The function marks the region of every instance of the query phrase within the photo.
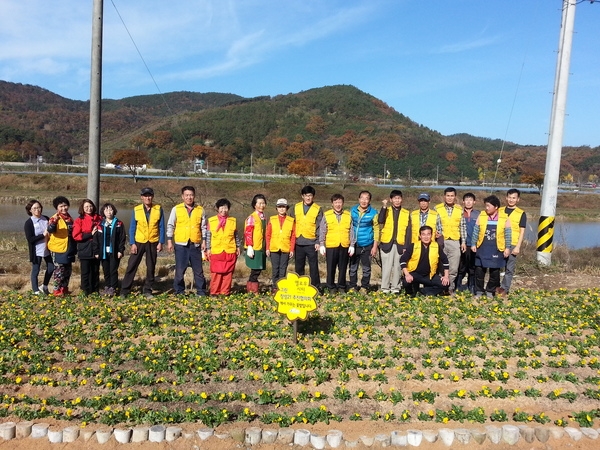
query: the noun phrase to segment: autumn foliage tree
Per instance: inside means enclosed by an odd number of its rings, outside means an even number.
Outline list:
[[[114,152],[110,160],[110,162],[116,166],[121,166],[126,171],[132,174],[134,181],[136,183],[139,170],[144,166],[150,163],[150,159],[146,151],[133,149],[123,149]]]
[[[291,162],[287,167],[289,173],[295,175],[306,177],[314,174],[317,167],[317,162],[313,160],[307,159],[298,159]]]

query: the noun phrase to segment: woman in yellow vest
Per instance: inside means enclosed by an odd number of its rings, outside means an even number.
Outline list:
[[[47,231],[49,237],[48,248],[54,255],[55,268],[53,273],[54,287],[54,296],[61,296],[68,295],[69,291],[68,287],[72,272],[72,264],[75,260],[76,250],[76,246],[72,236],[74,222],[68,211],[70,204],[68,199],[63,196],[58,196],[53,201],[53,205],[57,212],[49,219]]]
[[[266,256],[271,258],[272,270],[272,291],[277,292],[277,281],[285,277],[287,272],[288,262],[294,255],[295,239],[295,220],[287,214],[289,206],[286,198],[280,198],[276,204],[277,214],[270,217],[267,225],[266,236]]]
[[[484,198],[485,212],[480,214],[474,227],[472,239],[473,244],[471,249],[475,253],[475,266],[476,298],[481,297],[485,292],[488,297],[493,297],[496,293],[496,289],[500,287],[500,273],[505,264],[505,259],[510,254],[511,232],[510,221],[507,216],[499,216],[500,201],[497,196],[492,195]],[[489,269],[489,280],[484,289],[485,275]]]
[[[237,222],[235,218],[229,216],[231,205],[230,201],[225,198],[216,201],[215,207],[217,211],[217,215],[210,217],[207,224],[206,247],[206,251],[210,264],[211,279],[210,282],[210,295],[229,295],[231,292],[232,281],[237,259],[241,252],[241,242],[237,230]]]
[[[251,204],[255,211],[245,220],[244,240],[246,251],[245,261],[247,266],[250,270],[249,278],[246,287],[248,293],[259,293],[259,284],[258,280],[261,272],[266,268],[266,241],[265,237],[266,231],[266,219],[264,213],[266,206],[266,197],[262,194],[256,194],[253,198]]]

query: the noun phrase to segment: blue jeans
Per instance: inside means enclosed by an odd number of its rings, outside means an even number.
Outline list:
[[[204,296],[206,283],[203,272],[201,247],[191,243],[186,244],[188,245],[174,245],[175,257],[175,265],[174,288],[175,294],[181,294],[185,293],[184,275],[188,265],[192,268],[197,295]]]

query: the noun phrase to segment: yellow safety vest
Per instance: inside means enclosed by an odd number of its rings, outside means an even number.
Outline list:
[[[411,224],[412,244],[420,242],[419,238],[420,220],[420,209],[411,212]],[[433,231],[433,238],[435,238],[435,234],[437,229],[437,220],[438,214],[436,210],[429,209],[426,221],[424,225],[430,226]]]
[[[296,227],[295,231],[296,237],[302,236],[307,239],[316,239],[316,225],[317,216],[321,208],[317,204],[313,203],[305,215],[304,212],[304,206],[302,202],[300,202],[295,205],[295,215]]]
[[[47,246],[50,251],[56,253],[64,253],[68,250],[69,238],[68,228],[67,224],[63,218],[59,216],[57,223],[57,227],[55,233],[50,233],[48,242]]]
[[[329,210],[324,213],[324,215],[327,225],[327,232],[325,238],[325,246],[328,248],[335,248],[340,246],[347,248],[350,246],[350,230],[352,223],[351,214],[347,211],[342,211],[342,214],[338,216],[333,210]]]
[[[435,241],[431,241],[429,245],[429,253],[430,275],[430,279],[434,276],[437,270],[439,259],[439,246]],[[409,272],[413,272],[417,269],[420,258],[423,243],[419,242],[414,244],[412,255],[410,259],[407,264],[407,269]]]
[[[160,235],[160,231],[159,226],[161,207],[155,204],[151,207],[148,219],[146,218],[145,207],[142,203],[134,208],[134,216],[137,223],[136,225],[136,229],[134,238],[135,242],[144,243],[148,242],[155,243],[159,241]]]
[[[452,212],[449,217],[444,203],[439,203],[435,208],[440,216],[442,228],[443,236],[445,240],[460,240],[460,223],[463,211],[461,206],[456,205],[452,208]]]
[[[294,217],[286,216],[282,226],[280,226],[280,220],[278,215],[274,215],[270,217],[271,230],[271,234],[269,246],[269,250],[272,252],[276,252],[280,251],[288,254],[291,250],[291,239],[294,222]]]
[[[254,218],[253,241],[253,250],[264,250],[264,244],[265,230],[263,225],[263,221],[260,217],[256,211],[249,216]],[[249,247],[245,243],[245,248]]]
[[[204,211],[202,207],[196,204],[191,211],[191,214],[188,214],[188,210],[184,203],[181,203],[175,206],[176,218],[175,230],[173,237],[173,241],[177,243],[186,243],[189,241],[195,244],[200,244],[202,240],[201,222]]]
[[[214,216],[208,219],[211,235],[211,246],[210,250],[212,254],[229,253],[231,254],[236,252],[236,247],[235,234],[237,227],[237,220],[233,217],[227,217],[224,227],[217,230],[219,224],[219,220],[218,216]]]
[[[504,207],[499,209],[499,216],[510,220],[511,230],[511,245],[513,246],[517,245],[519,237],[520,231],[520,224],[521,218],[525,211],[520,208],[516,207],[509,216],[506,212],[506,207]]]
[[[502,252],[506,249],[505,237],[505,229],[508,216],[502,216],[499,214],[496,232],[496,242],[498,250]],[[480,229],[478,239],[476,246],[479,248],[483,242],[488,221],[488,215],[483,212],[478,216],[478,222]]]
[[[406,230],[409,224],[410,218],[410,213],[405,208],[401,208],[399,214],[398,219],[396,239],[396,243],[400,245],[405,245],[405,240]],[[381,230],[381,235],[380,242],[386,244],[391,241],[394,227],[394,215],[392,206],[387,208],[386,220]]]

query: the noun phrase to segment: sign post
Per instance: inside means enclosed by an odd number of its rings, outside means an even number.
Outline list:
[[[278,312],[285,315],[293,323],[294,331],[294,342],[298,343],[297,334],[297,319],[306,320],[309,312],[315,310],[317,307],[314,297],[318,294],[318,289],[310,284],[310,278],[307,276],[299,276],[293,272],[288,272],[287,277],[278,281],[277,284],[278,290],[274,297],[275,300],[278,304]]]

